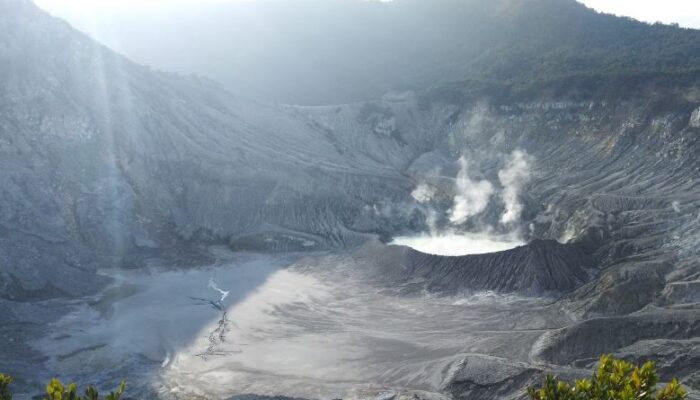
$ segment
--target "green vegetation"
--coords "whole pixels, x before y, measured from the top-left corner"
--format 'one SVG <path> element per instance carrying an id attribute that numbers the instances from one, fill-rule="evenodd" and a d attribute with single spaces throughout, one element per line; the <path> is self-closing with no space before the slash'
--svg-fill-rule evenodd
<path id="1" fill-rule="evenodd" d="M 472 35 L 467 35 L 467 27 L 462 28 L 462 36 L 444 36 L 459 38 L 470 37 L 468 48 L 472 51 L 466 58 L 464 53 L 455 53 L 464 69 L 463 78 L 504 83 L 520 88 L 575 76 L 633 76 L 693 72 L 696 78 L 700 61 L 700 30 L 684 29 L 674 25 L 650 24 L 627 18 L 598 13 L 572 0 L 539 0 L 525 1 L 491 0 L 472 0 L 465 2 L 443 2 L 442 7 L 451 8 L 454 15 L 467 20 L 472 13 L 473 25 L 479 29 Z"/>
<path id="2" fill-rule="evenodd" d="M 82 396 L 78 394 L 77 384 L 73 383 L 65 386 L 60 380 L 53 378 L 47 386 L 45 400 L 100 400 L 99 391 L 92 386 L 88 386 Z M 9 385 L 13 382 L 13 378 L 4 374 L 0 374 L 0 400 L 12 400 L 12 395 L 9 389 Z M 126 384 L 123 380 L 116 390 L 109 393 L 103 400 L 120 400 L 126 388 Z"/>
<path id="3" fill-rule="evenodd" d="M 9 390 L 9 385 L 13 382 L 13 378 L 0 373 L 0 400 L 12 400 L 12 395 Z"/>
<path id="4" fill-rule="evenodd" d="M 47 386 L 47 396 L 45 400 L 99 400 L 99 393 L 94 387 L 88 386 L 85 391 L 85 395 L 81 396 L 77 394 L 77 387 L 75 383 L 70 383 L 67 388 L 57 379 L 53 378 Z M 126 384 L 123 380 L 117 389 L 117 390 L 109 393 L 105 398 L 105 400 L 120 400 L 125 390 Z"/>
<path id="5" fill-rule="evenodd" d="M 590 379 L 577 380 L 572 384 L 563 381 L 559 381 L 550 375 L 545 378 L 541 388 L 528 388 L 528 395 L 533 400 L 683 400 L 686 396 L 686 390 L 674 379 L 659 391 L 656 387 L 658 380 L 653 362 L 648 362 L 639 367 L 625 361 L 615 359 L 610 355 L 603 355 L 600 360 L 598 368 Z"/>
<path id="6" fill-rule="evenodd" d="M 511 104 L 534 99 L 567 99 L 578 101 L 648 98 L 663 104 L 672 99 L 683 98 L 675 93 L 696 85 L 700 77 L 700 31 L 657 23 L 653 24 L 598 13 L 573 0 L 543 0 L 521 1 L 496 0 L 438 1 L 432 7 L 446 10 L 439 18 L 449 21 L 453 18 L 459 18 L 464 23 L 444 24 L 438 30 L 440 36 L 428 42 L 461 50 L 433 56 L 436 61 L 415 75 L 432 84 L 427 92 L 420 91 L 421 100 L 427 104 L 437 101 L 459 104 L 487 98 L 494 104 Z M 453 65 L 448 72 L 428 70 L 433 65 Z M 391 69 L 397 76 L 411 64 L 405 67 L 397 66 Z M 678 109 L 678 104 L 671 104 L 669 108 Z"/>
<path id="7" fill-rule="evenodd" d="M 590 379 L 584 379 L 576 380 L 573 384 L 558 380 L 551 375 L 546 376 L 542 386 L 538 388 L 528 388 L 528 394 L 531 400 L 682 400 L 686 398 L 687 392 L 675 378 L 668 384 L 661 389 L 657 388 L 658 379 L 653 362 L 647 362 L 640 367 L 625 361 L 616 359 L 609 355 L 602 355 L 597 369 Z M 77 394 L 77 387 L 74 382 L 65 387 L 58 379 L 52 379 L 46 389 L 47 395 L 44 400 L 99 400 L 99 392 L 93 387 L 88 385 L 83 396 Z M 12 377 L 0 374 L 0 400 L 12 400 L 12 395 L 9 390 L 9 386 L 13 381 Z M 123 380 L 117 390 L 109 393 L 103 400 L 120 400 L 125 390 L 126 384 Z"/>

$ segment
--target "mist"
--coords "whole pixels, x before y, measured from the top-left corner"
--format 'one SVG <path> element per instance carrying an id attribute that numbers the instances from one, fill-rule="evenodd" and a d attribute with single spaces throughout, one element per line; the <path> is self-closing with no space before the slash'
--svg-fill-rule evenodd
<path id="1" fill-rule="evenodd" d="M 462 156 L 459 161 L 460 169 L 455 181 L 455 189 L 456 193 L 453 202 L 453 207 L 450 211 L 450 222 L 454 224 L 461 224 L 467 221 L 471 217 L 483 212 L 486 208 L 494 191 L 493 185 L 488 180 L 474 180 L 470 178 L 469 171 L 469 162 L 466 157 Z"/>
<path id="2" fill-rule="evenodd" d="M 485 159 L 502 159 L 502 166 L 497 173 L 498 185 L 485 178 L 476 178 L 471 175 L 484 176 L 478 168 L 479 163 L 472 160 L 465 154 L 458 159 L 459 171 L 454 179 L 452 205 L 446 212 L 448 226 L 437 226 L 442 213 L 434 202 L 438 190 L 430 181 L 435 179 L 436 173 L 429 174 L 420 181 L 411 193 L 414 200 L 419 204 L 425 218 L 426 232 L 395 237 L 391 243 L 410 247 L 424 253 L 448 256 L 489 253 L 507 250 L 525 244 L 521 228 L 521 217 L 524 207 L 521 199 L 523 190 L 530 179 L 534 158 L 522 149 L 517 149 L 507 155 L 495 152 Z M 492 221 L 479 217 L 487 210 L 501 207 L 498 221 Z"/>
<path id="3" fill-rule="evenodd" d="M 407 246 L 424 253 L 446 256 L 456 256 L 491 253 L 508 250 L 526 243 L 515 234 L 500 234 L 485 232 L 478 232 L 474 233 L 466 232 L 439 232 L 434 234 L 413 236 L 401 236 L 394 238 L 391 243 L 397 245 Z"/>
<path id="4" fill-rule="evenodd" d="M 528 180 L 530 175 L 530 157 L 523 150 L 515 150 L 511 155 L 505 168 L 498 172 L 498 177 L 500 182 L 503 187 L 502 198 L 505 204 L 505 210 L 499 221 L 504 224 L 510 224 L 519 221 L 523 209 L 523 205 L 519 198 L 521 190 Z"/>
<path id="5" fill-rule="evenodd" d="M 158 7 L 114 7 L 110 10 L 85 14 L 53 6 L 48 2 L 40 3 L 50 11 L 67 19 L 76 27 L 99 41 L 138 62 L 163 70 L 206 77 L 222 84 L 237 95 L 270 102 L 311 105 L 337 104 L 380 97 L 389 91 L 411 89 L 415 83 L 407 84 L 409 75 L 427 83 L 438 78 L 431 73 L 431 65 L 413 62 L 416 50 L 426 59 L 449 56 L 452 42 L 438 39 L 454 36 L 454 30 L 463 30 L 466 7 L 445 0 L 442 7 L 433 7 L 423 2 L 412 0 L 392 2 L 349 0 L 259 0 L 254 1 L 202 2 L 184 2 Z M 447 74 L 457 78 L 457 70 Z"/>

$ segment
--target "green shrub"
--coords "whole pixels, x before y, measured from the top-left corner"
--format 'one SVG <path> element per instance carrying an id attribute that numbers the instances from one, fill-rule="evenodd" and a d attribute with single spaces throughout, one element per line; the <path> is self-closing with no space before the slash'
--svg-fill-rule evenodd
<path id="1" fill-rule="evenodd" d="M 675 378 L 671 382 L 661 389 L 657 390 L 658 377 L 653 362 L 648 362 L 639 367 L 622 360 L 615 359 L 610 355 L 602 355 L 597 370 L 590 379 L 583 379 L 577 380 L 572 384 L 557 380 L 551 374 L 545 377 L 542 387 L 536 388 L 528 388 L 528 395 L 533 400 L 684 400 L 687 393 Z M 47 386 L 45 400 L 99 400 L 99 393 L 92 385 L 86 388 L 84 396 L 77 395 L 77 387 L 74 383 L 64 386 L 59 380 L 54 378 Z M 0 400 L 12 400 L 12 395 L 9 390 L 9 385 L 14 381 L 12 377 L 0 373 Z M 120 400 L 125 390 L 126 384 L 123 380 L 116 390 L 108 394 L 104 400 Z"/>
<path id="2" fill-rule="evenodd" d="M 5 375 L 0 373 L 0 400 L 12 400 L 12 395 L 9 390 L 9 385 L 12 383 L 13 379 L 12 377 Z"/>
<path id="3" fill-rule="evenodd" d="M 528 388 L 528 395 L 533 400 L 683 400 L 686 396 L 686 390 L 674 379 L 659 391 L 656 387 L 658 379 L 653 362 L 648 362 L 640 367 L 631 364 L 623 360 L 614 359 L 611 355 L 603 355 L 600 360 L 598 368 L 590 379 L 577 380 L 572 384 L 563 381 L 559 381 L 550 375 L 546 376 L 542 388 Z"/>
<path id="4" fill-rule="evenodd" d="M 99 400 L 99 393 L 94 387 L 88 386 L 85 390 L 85 395 L 81 396 L 77 394 L 77 387 L 75 383 L 71 383 L 66 387 L 57 379 L 55 378 L 51 380 L 46 389 L 47 393 L 45 400 Z M 120 400 L 125 390 L 126 384 L 123 380 L 117 389 L 117 390 L 109 393 L 105 398 L 105 400 Z"/>
<path id="5" fill-rule="evenodd" d="M 88 386 L 85 390 L 84 396 L 80 396 L 77 392 L 77 387 L 75 383 L 71 383 L 66 387 L 59 380 L 54 378 L 50 382 L 46 388 L 46 395 L 45 400 L 99 400 L 99 393 L 94 387 Z M 12 394 L 10 393 L 9 386 L 12 382 L 14 378 L 0 373 L 0 400 L 12 400 Z M 103 400 L 120 400 L 126 388 L 126 384 L 123 380 L 115 391 L 110 392 Z"/>

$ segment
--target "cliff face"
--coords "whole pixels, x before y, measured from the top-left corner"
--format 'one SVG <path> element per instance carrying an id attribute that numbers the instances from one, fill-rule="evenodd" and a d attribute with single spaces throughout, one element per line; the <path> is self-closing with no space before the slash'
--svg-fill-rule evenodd
<path id="1" fill-rule="evenodd" d="M 693 211 L 697 117 L 700 99 L 694 74 L 677 78 L 639 76 L 631 82 L 621 79 L 587 85 L 574 81 L 527 94 L 505 94 L 495 88 L 472 91 L 464 84 L 415 94 L 392 95 L 374 102 L 322 107 L 271 106 L 240 100 L 210 82 L 160 73 L 132 63 L 102 47 L 24 1 L 5 0 L 0 21 L 2 48 L 1 137 L 3 196 L 0 201 L 3 248 L 3 297 L 51 296 L 63 293 L 61 278 L 45 280 L 28 271 L 45 268 L 88 277 L 96 265 L 132 265 L 140 254 L 148 255 L 192 243 L 229 243 L 235 248 L 292 249 L 337 247 L 360 242 L 366 233 L 392 234 L 407 229 L 422 230 L 424 218 L 408 193 L 433 170 L 441 169 L 447 198 L 456 157 L 464 153 L 485 176 L 496 179 L 495 161 L 518 148 L 535 157 L 523 225 L 532 224 L 532 237 L 581 239 L 603 264 L 619 265 L 620 261 L 653 253 L 655 269 L 635 278 L 661 286 L 674 258 L 693 252 L 694 220 L 686 216 Z M 612 282 L 631 279 L 628 267 L 606 271 Z M 593 301 L 589 308 L 626 307 Z M 594 88 L 620 88 L 614 96 Z M 598 288 L 595 293 L 612 291 L 617 283 Z M 691 266 L 673 276 L 693 276 Z"/>
<path id="2" fill-rule="evenodd" d="M 154 72 L 123 59 L 72 30 L 64 23 L 44 14 L 25 1 L 4 1 L 0 20 L 2 72 L 1 142 L 2 186 L 3 273 L 0 277 L 3 297 L 47 297 L 84 290 L 67 284 L 75 274 L 88 279 L 96 265 L 128 266 L 139 253 L 149 254 L 191 242 L 224 242 L 239 235 L 266 232 L 300 232 L 289 246 L 310 241 L 312 247 L 339 245 L 355 236 L 347 230 L 360 202 L 406 191 L 406 183 L 395 166 L 407 161 L 410 152 L 386 137 L 372 137 L 367 147 L 390 157 L 384 160 L 367 150 L 345 155 L 325 130 L 298 115 L 299 110 L 243 102 L 210 83 Z M 35 272 L 62 271 L 53 277 Z"/>
<path id="3" fill-rule="evenodd" d="M 49 297 L 71 292 L 61 275 L 94 279 L 89 271 L 99 265 L 132 265 L 139 257 L 194 243 L 229 243 L 233 248 L 278 250 L 340 247 L 360 242 L 365 235 L 425 229 L 424 217 L 409 194 L 416 184 L 440 168 L 436 185 L 444 184 L 443 197 L 450 198 L 455 159 L 464 153 L 483 175 L 496 180 L 496 161 L 518 148 L 534 157 L 531 181 L 524 190 L 526 206 L 523 224 L 534 238 L 580 241 L 603 271 L 601 278 L 577 292 L 578 299 L 590 313 L 632 312 L 657 298 L 669 282 L 697 279 L 692 260 L 697 229 L 695 218 L 696 137 L 700 129 L 694 118 L 700 104 L 694 76 L 670 82 L 641 78 L 616 97 L 580 91 L 574 83 L 565 90 L 548 88 L 528 98 L 453 89 L 388 96 L 379 101 L 342 106 L 314 107 L 270 106 L 240 100 L 211 83 L 154 72 L 123 59 L 22 2 L 5 4 L 3 26 L 2 173 L 3 297 Z M 646 288 L 632 299 L 619 293 L 628 284 Z M 49 278 L 33 271 L 63 271 Z"/>

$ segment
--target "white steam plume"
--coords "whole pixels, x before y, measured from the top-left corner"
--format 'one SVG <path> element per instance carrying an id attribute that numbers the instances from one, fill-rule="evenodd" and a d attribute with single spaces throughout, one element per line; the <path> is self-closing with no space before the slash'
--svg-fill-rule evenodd
<path id="1" fill-rule="evenodd" d="M 434 209 L 430 208 L 427 210 L 426 224 L 428 227 L 431 236 L 434 236 L 438 234 L 438 230 L 437 223 L 438 215 L 437 213 Z"/>
<path id="2" fill-rule="evenodd" d="M 478 214 L 484 210 L 488 205 L 491 196 L 494 190 L 493 186 L 489 181 L 485 180 L 475 181 L 470 178 L 468 172 L 468 160 L 463 155 L 459 160 L 461 168 L 456 180 L 456 193 L 454 199 L 454 205 L 450 212 L 450 221 L 455 224 L 459 224 L 463 223 L 470 217 Z"/>
<path id="3" fill-rule="evenodd" d="M 411 195 L 417 202 L 422 204 L 430 201 L 435 194 L 435 188 L 434 188 L 426 183 L 421 183 L 412 191 Z"/>
<path id="4" fill-rule="evenodd" d="M 519 150 L 515 150 L 511 155 L 505 168 L 499 171 L 498 176 L 503 188 L 502 197 L 505 204 L 505 210 L 501 217 L 500 222 L 503 224 L 509 224 L 518 221 L 523 209 L 523 205 L 519 199 L 521 189 L 526 184 L 529 179 L 530 175 L 529 171 L 530 167 L 530 157 L 526 152 Z"/>

